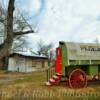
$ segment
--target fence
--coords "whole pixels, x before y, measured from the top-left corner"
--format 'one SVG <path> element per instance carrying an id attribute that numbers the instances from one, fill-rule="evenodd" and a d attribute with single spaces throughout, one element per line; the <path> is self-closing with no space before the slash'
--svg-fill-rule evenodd
<path id="1" fill-rule="evenodd" d="M 46 71 L 47 81 L 51 78 L 52 78 L 52 77 L 55 73 L 54 67 L 49 67 Z"/>

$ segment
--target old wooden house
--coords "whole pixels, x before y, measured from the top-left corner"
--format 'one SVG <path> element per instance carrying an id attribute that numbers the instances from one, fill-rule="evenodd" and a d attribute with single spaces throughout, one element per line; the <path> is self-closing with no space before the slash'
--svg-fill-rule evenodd
<path id="1" fill-rule="evenodd" d="M 8 67 L 8 71 L 24 72 L 31 72 L 40 70 L 45 69 L 48 67 L 48 58 L 47 57 L 35 54 L 30 54 L 18 53 L 14 53 L 10 55 L 9 60 Z"/>

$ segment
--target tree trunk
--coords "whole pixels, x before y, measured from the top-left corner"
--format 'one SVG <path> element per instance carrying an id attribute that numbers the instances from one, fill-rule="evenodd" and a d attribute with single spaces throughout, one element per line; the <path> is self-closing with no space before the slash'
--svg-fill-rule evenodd
<path id="1" fill-rule="evenodd" d="M 8 8 L 7 15 L 7 26 L 5 28 L 7 29 L 4 29 L 8 32 L 6 32 L 7 34 L 6 38 L 3 44 L 1 45 L 0 46 L 0 62 L 4 61 L 3 64 L 5 61 L 3 60 L 5 57 L 6 62 L 8 62 L 7 59 L 8 61 L 8 55 L 9 57 L 10 50 L 12 46 L 14 34 L 13 33 L 13 16 L 14 8 L 14 4 L 15 0 L 9 0 Z M 7 68 L 7 65 L 6 66 Z"/>

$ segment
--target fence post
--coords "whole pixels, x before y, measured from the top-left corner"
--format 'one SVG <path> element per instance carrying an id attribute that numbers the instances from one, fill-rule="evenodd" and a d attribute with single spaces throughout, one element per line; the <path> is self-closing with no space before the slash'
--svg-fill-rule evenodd
<path id="1" fill-rule="evenodd" d="M 46 70 L 46 79 L 48 82 L 51 77 L 52 79 L 53 74 L 55 74 L 54 68 L 49 68 L 47 69 Z"/>
<path id="2" fill-rule="evenodd" d="M 49 78 L 48 80 L 49 74 L 48 68 L 46 71 L 46 79 L 48 82 Z"/>

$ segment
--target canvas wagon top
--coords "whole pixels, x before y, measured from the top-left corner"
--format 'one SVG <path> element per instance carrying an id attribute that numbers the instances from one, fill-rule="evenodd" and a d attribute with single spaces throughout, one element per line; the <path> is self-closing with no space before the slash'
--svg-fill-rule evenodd
<path id="1" fill-rule="evenodd" d="M 67 49 L 64 50 L 67 51 L 67 56 L 66 54 L 67 58 L 67 59 L 72 60 L 100 60 L 100 44 L 90 43 L 81 43 L 67 42 L 60 42 L 60 46 L 62 46 Z"/>

